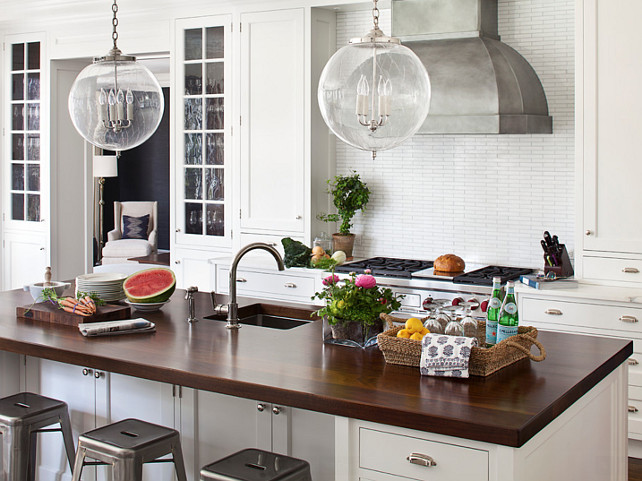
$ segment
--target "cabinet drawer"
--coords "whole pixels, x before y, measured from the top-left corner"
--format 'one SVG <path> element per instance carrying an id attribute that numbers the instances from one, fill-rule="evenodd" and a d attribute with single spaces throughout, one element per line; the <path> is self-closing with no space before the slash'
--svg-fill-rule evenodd
<path id="1" fill-rule="evenodd" d="M 633 355 L 628 359 L 629 367 L 629 384 L 633 386 L 637 386 L 642 387 L 642 353 L 634 351 Z M 634 348 L 636 347 L 634 342 Z"/>
<path id="2" fill-rule="evenodd" d="M 237 272 L 237 295 L 243 295 L 269 297 L 277 297 L 287 299 L 303 301 L 310 303 L 315 291 L 315 283 L 314 278 L 310 277 L 296 276 L 277 273 L 279 272 L 272 273 L 251 271 L 239 269 Z M 219 268 L 219 274 L 223 280 L 229 278 L 229 268 Z M 219 293 L 226 294 L 230 294 L 227 285 L 225 289 L 221 289 Z"/>
<path id="3" fill-rule="evenodd" d="M 603 280 L 620 281 L 638 283 L 642 283 L 642 261 L 638 260 L 615 258 L 610 258 L 588 257 L 583 257 L 583 274 L 585 278 L 590 279 Z"/>
<path id="4" fill-rule="evenodd" d="M 642 436 L 642 388 L 638 387 L 629 387 L 628 412 L 628 431 L 637 435 Z"/>
<path id="5" fill-rule="evenodd" d="M 360 468 L 373 470 L 414 479 L 428 479 L 435 481 L 458 480 L 472 480 L 479 481 L 488 480 L 488 474 L 489 456 L 487 451 L 413 437 L 394 434 L 366 428 L 361 428 L 359 453 L 360 459 Z M 413 453 L 418 453 L 429 456 L 436 462 L 436 466 L 427 467 L 410 463 L 406 458 Z"/>
<path id="6" fill-rule="evenodd" d="M 601 329 L 609 331 L 609 335 L 625 335 L 625 333 L 634 334 L 642 334 L 642 308 L 632 307 L 625 307 L 614 305 L 606 305 L 586 304 L 562 301 L 527 298 L 523 299 L 521 316 L 525 323 L 532 322 L 541 322 Z"/>

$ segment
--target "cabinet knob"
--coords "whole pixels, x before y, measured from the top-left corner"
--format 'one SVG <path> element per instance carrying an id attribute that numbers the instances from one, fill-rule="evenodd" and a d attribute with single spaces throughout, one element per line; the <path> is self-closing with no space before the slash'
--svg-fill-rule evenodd
<path id="1" fill-rule="evenodd" d="M 83 368 L 82 373 L 85 376 L 89 375 L 93 373 L 93 370 L 87 368 Z"/>
<path id="2" fill-rule="evenodd" d="M 418 453 L 411 453 L 406 459 L 412 464 L 428 467 L 433 467 L 437 465 L 434 459 L 430 456 L 424 454 Z"/>
<path id="3" fill-rule="evenodd" d="M 622 270 L 623 273 L 638 273 L 640 272 L 638 268 L 632 267 L 624 267 Z"/>
<path id="4" fill-rule="evenodd" d="M 297 285 L 294 283 L 289 282 L 284 284 L 284 287 L 289 288 L 297 288 Z"/>
<path id="5" fill-rule="evenodd" d="M 296 220 L 298 220 L 302 219 L 302 216 L 301 215 L 297 215 L 296 218 Z"/>
<path id="6" fill-rule="evenodd" d="M 563 315 L 562 311 L 558 309 L 550 308 L 545 311 L 545 314 L 551 315 L 555 315 L 560 316 L 558 315 Z"/>
<path id="7" fill-rule="evenodd" d="M 625 315 L 621 315 L 619 319 L 620 321 L 630 323 L 637 323 L 638 321 L 638 320 L 635 316 Z"/>
<path id="8" fill-rule="evenodd" d="M 263 412 L 265 409 L 265 405 L 261 403 L 258 403 L 257 405 L 257 409 L 259 412 Z"/>
<path id="9" fill-rule="evenodd" d="M 628 412 L 631 413 L 636 413 L 640 410 L 637 407 L 629 405 L 628 408 Z"/>
<path id="10" fill-rule="evenodd" d="M 175 260 L 174 262 L 175 264 L 179 264 L 182 262 L 179 260 Z"/>
<path id="11" fill-rule="evenodd" d="M 181 231 L 181 229 L 180 228 L 176 228 L 175 232 L 176 231 L 178 233 L 182 232 Z"/>
<path id="12" fill-rule="evenodd" d="M 273 414 L 275 415 L 279 415 L 281 413 L 282 409 L 280 406 L 274 406 L 272 410 Z"/>
<path id="13" fill-rule="evenodd" d="M 628 365 L 633 366 L 639 365 L 639 361 L 637 359 L 633 358 L 629 358 L 628 361 Z"/>
<path id="14" fill-rule="evenodd" d="M 104 376 L 104 372 L 99 371 L 95 371 L 94 373 L 94 377 L 97 379 L 98 379 Z"/>
<path id="15" fill-rule="evenodd" d="M 590 230 L 586 230 L 585 233 L 586 236 L 591 236 L 593 232 Z"/>
<path id="16" fill-rule="evenodd" d="M 40 250 L 40 251 L 44 251 L 45 249 L 45 247 L 41 247 Z"/>

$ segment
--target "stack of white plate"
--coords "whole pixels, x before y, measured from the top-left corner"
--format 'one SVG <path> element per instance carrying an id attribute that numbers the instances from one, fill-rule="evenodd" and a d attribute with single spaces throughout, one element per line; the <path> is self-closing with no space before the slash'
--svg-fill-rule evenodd
<path id="1" fill-rule="evenodd" d="M 81 275 L 76 278 L 76 292 L 80 291 L 90 293 L 95 293 L 103 300 L 107 302 L 120 300 L 125 298 L 123 287 L 124 280 L 127 278 L 127 274 L 115 273 L 93 273 L 89 274 Z"/>

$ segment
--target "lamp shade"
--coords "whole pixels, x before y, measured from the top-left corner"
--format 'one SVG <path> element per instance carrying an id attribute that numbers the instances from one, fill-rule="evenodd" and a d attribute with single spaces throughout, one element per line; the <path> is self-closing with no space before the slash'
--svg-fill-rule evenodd
<path id="1" fill-rule="evenodd" d="M 117 177 L 118 173 L 117 155 L 93 155 L 93 177 L 100 178 Z"/>
<path id="2" fill-rule="evenodd" d="M 68 100 L 69 113 L 76 130 L 90 143 L 105 150 L 120 151 L 131 149 L 145 142 L 155 131 L 160 123 L 164 109 L 163 93 L 158 81 L 149 69 L 135 61 L 132 57 L 113 55 L 96 61 L 81 71 L 71 88 Z"/>
<path id="3" fill-rule="evenodd" d="M 412 51 L 397 42 L 363 41 L 349 44 L 337 51 L 329 60 L 321 74 L 318 90 L 318 100 L 322 116 L 332 132 L 345 142 L 359 149 L 376 152 L 395 147 L 417 132 L 427 116 L 430 102 L 430 82 L 425 67 Z"/>

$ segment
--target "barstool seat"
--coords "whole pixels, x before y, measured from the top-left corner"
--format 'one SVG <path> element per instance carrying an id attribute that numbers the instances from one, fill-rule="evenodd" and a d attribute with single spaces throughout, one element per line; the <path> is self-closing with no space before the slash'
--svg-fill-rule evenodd
<path id="1" fill-rule="evenodd" d="M 2 436 L 3 452 L 3 479 L 10 481 L 23 481 L 29 479 L 34 479 L 37 443 L 36 433 L 41 432 L 61 431 L 70 468 L 72 467 L 75 453 L 67 405 L 65 402 L 28 392 L 24 392 L 0 399 L 0 432 Z M 47 429 L 42 429 L 57 423 L 61 428 Z"/>
<path id="2" fill-rule="evenodd" d="M 309 463 L 303 460 L 270 452 L 257 449 L 245 449 L 206 466 L 201 469 L 200 476 L 200 481 L 311 481 L 311 476 Z"/>
<path id="3" fill-rule="evenodd" d="M 79 481 L 86 458 L 96 459 L 101 464 L 108 464 L 113 465 L 114 481 L 142 481 L 142 464 L 150 462 L 174 462 L 175 470 L 179 481 L 187 481 L 179 435 L 176 430 L 135 419 L 127 419 L 82 434 L 79 439 L 72 481 Z M 169 454 L 173 455 L 171 459 L 158 459 Z"/>

